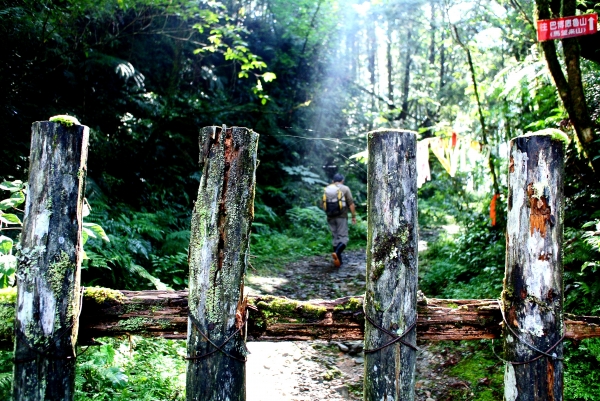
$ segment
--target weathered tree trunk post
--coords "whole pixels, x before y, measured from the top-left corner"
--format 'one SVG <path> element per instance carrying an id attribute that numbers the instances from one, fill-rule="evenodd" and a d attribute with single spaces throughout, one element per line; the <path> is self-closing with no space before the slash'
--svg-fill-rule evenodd
<path id="1" fill-rule="evenodd" d="M 33 123 L 32 131 L 29 180 L 17 275 L 17 299 L 14 379 L 13 395 L 15 400 L 72 400 L 74 396 L 75 372 L 75 347 L 77 336 L 81 297 L 80 290 L 80 269 L 82 249 L 81 236 L 83 197 L 88 147 L 88 128 L 81 125 L 70 125 L 45 121 Z"/>
<path id="2" fill-rule="evenodd" d="M 549 135 L 526 135 L 513 139 L 510 143 L 510 152 L 508 186 L 508 209 L 506 263 L 502 309 L 504 320 L 505 355 L 508 361 L 505 368 L 505 401 L 559 401 L 563 399 L 563 353 L 562 338 L 564 334 L 562 263 L 563 217 L 564 205 L 563 188 L 564 154 L 563 143 Z"/>
<path id="3" fill-rule="evenodd" d="M 187 400 L 203 401 L 220 400 L 240 401 L 245 400 L 245 368 L 246 350 L 244 341 L 245 303 L 243 296 L 243 285 L 249 247 L 249 238 L 252 219 L 257 159 L 258 134 L 245 128 L 228 128 L 222 127 L 203 127 L 200 139 L 200 162 L 203 172 L 192 219 L 189 258 L 190 273 L 189 292 L 188 353 L 190 359 L 187 372 Z"/>
<path id="4" fill-rule="evenodd" d="M 408 131 L 381 130 L 368 133 L 368 234 L 366 292 L 364 305 L 365 317 L 365 379 L 364 394 L 365 400 L 414 400 L 416 351 L 417 291 L 417 186 L 416 159 L 416 133 Z"/>

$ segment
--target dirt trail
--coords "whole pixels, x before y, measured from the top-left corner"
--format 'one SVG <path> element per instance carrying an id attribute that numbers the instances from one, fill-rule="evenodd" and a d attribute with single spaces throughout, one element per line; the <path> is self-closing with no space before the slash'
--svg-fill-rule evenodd
<path id="1" fill-rule="evenodd" d="M 247 401 L 282 401 L 361 400 L 364 372 L 362 342 L 346 342 L 340 343 L 315 341 L 311 342 L 249 342 L 248 346 L 250 353 L 247 364 Z M 364 294 L 366 265 L 365 251 L 346 251 L 344 255 L 344 264 L 338 269 L 333 267 L 329 255 L 304 259 L 288 264 L 283 272 L 264 275 L 250 274 L 246 288 L 252 294 L 269 294 L 301 300 L 316 299 L 332 299 L 347 296 Z M 417 401 L 442 401 L 449 400 L 445 389 L 462 385 L 457 380 L 444 374 L 444 367 L 456 362 L 457 357 L 451 354 L 441 355 L 430 352 L 430 345 L 419 343 L 420 349 L 417 359 Z"/>

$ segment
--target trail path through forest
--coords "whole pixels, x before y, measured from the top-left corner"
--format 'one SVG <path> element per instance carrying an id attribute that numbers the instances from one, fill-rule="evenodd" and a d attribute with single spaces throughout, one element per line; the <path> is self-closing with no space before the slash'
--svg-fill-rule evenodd
<path id="1" fill-rule="evenodd" d="M 309 342 L 248 342 L 250 353 L 247 364 L 247 401 L 300 401 L 335 400 L 361 400 L 364 371 L 364 357 L 362 353 L 362 342 L 338 342 L 313 341 Z M 299 300 L 318 299 L 331 299 L 353 295 L 364 294 L 366 265 L 365 251 L 349 251 L 344 253 L 344 264 L 339 270 L 332 266 L 330 255 L 306 258 L 289 264 L 280 272 L 266 275 L 250 274 L 246 288 L 253 294 L 270 294 Z M 468 385 L 444 373 L 444 369 L 455 364 L 461 357 L 451 352 L 431 352 L 432 344 L 419 344 L 420 349 L 417 364 L 417 401 L 450 401 L 448 390 L 462 387 L 468 395 Z"/>

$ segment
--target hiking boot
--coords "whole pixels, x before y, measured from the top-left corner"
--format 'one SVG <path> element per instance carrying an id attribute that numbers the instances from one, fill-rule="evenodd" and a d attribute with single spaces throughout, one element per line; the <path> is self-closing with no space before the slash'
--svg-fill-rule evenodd
<path id="1" fill-rule="evenodd" d="M 341 266 L 341 262 L 336 252 L 332 253 L 333 263 L 336 268 L 339 268 Z"/>

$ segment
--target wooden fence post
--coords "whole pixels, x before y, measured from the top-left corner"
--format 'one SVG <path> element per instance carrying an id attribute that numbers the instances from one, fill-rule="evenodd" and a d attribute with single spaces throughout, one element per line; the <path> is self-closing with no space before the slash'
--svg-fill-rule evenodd
<path id="1" fill-rule="evenodd" d="M 246 314 L 243 293 L 243 285 L 249 246 L 249 238 L 252 219 L 257 159 L 258 134 L 245 128 L 228 127 L 203 127 L 200 139 L 200 162 L 203 172 L 192 218 L 189 258 L 190 276 L 189 289 L 188 354 L 189 362 L 187 372 L 187 400 L 205 401 L 218 400 L 245 401 L 245 366 L 246 352 L 244 336 Z"/>
<path id="2" fill-rule="evenodd" d="M 364 394 L 365 400 L 397 400 L 410 401 L 415 399 L 416 328 L 417 316 L 417 204 L 416 133 L 407 131 L 382 130 L 368 133 L 368 225 L 367 268 L 365 306 L 365 379 Z"/>
<path id="3" fill-rule="evenodd" d="M 82 249 L 81 236 L 83 197 L 88 146 L 88 128 L 81 125 L 68 126 L 64 124 L 45 121 L 33 123 L 28 188 L 17 275 L 17 301 L 14 380 L 13 394 L 15 400 L 72 400 L 74 396 L 75 372 L 75 349 L 81 300 L 80 287 L 80 269 Z"/>
<path id="4" fill-rule="evenodd" d="M 562 250 L 564 201 L 563 190 L 564 153 L 563 143 L 549 135 L 526 135 L 513 139 L 510 143 L 508 186 L 508 211 L 506 257 L 506 267 L 501 309 L 504 321 L 504 346 L 507 363 L 505 369 L 505 401 L 561 401 L 563 397 L 563 351 L 562 340 L 565 333 L 563 311 Z"/>

